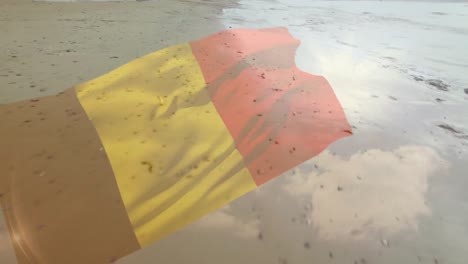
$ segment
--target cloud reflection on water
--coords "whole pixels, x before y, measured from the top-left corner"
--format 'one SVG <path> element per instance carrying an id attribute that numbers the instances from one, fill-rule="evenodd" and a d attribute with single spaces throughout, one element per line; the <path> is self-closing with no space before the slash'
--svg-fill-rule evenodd
<path id="1" fill-rule="evenodd" d="M 329 239 L 359 239 L 375 235 L 386 236 L 407 230 L 417 231 L 420 216 L 432 214 L 426 202 L 426 193 L 428 189 L 429 176 L 435 175 L 438 170 L 445 168 L 449 165 L 431 148 L 420 146 L 403 146 L 391 151 L 385 151 L 374 149 L 355 153 L 349 158 L 333 155 L 328 151 L 316 158 L 315 163 L 319 170 L 309 171 L 306 164 L 298 168 L 297 173 L 294 177 L 289 177 L 283 189 L 293 196 L 306 197 L 310 200 L 310 209 L 305 215 L 317 230 L 320 238 Z"/>

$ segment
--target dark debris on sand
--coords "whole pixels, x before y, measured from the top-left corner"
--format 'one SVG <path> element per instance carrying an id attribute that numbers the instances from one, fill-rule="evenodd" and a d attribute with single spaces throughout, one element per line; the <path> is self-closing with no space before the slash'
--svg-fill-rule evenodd
<path id="1" fill-rule="evenodd" d="M 424 82 L 427 84 L 436 88 L 439 90 L 444 91 L 448 91 L 448 88 L 451 86 L 442 81 L 437 79 L 428 79 Z"/>
<path id="2" fill-rule="evenodd" d="M 456 128 L 451 125 L 444 123 L 440 123 L 442 124 L 438 124 L 437 127 L 441 128 L 449 132 L 455 136 L 456 137 L 462 139 L 468 139 L 468 134 L 466 134 L 463 130 Z"/>
<path id="3" fill-rule="evenodd" d="M 450 86 L 450 85 L 441 80 L 437 79 L 426 79 L 422 76 L 415 75 L 411 75 L 414 80 L 418 82 L 420 82 L 424 81 L 426 84 L 436 88 L 439 90 L 444 91 L 448 91 Z"/>

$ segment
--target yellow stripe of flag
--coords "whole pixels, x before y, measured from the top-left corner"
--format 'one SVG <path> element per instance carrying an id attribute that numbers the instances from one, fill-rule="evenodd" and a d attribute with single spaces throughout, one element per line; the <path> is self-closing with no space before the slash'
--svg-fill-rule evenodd
<path id="1" fill-rule="evenodd" d="M 76 88 L 79 100 L 98 132 L 113 169 L 129 217 L 140 245 L 144 246 L 176 230 L 251 190 L 256 186 L 239 153 L 230 134 L 214 106 L 205 88 L 206 84 L 198 64 L 188 44 L 182 44 L 155 52 L 132 62 L 94 80 L 84 83 Z"/>

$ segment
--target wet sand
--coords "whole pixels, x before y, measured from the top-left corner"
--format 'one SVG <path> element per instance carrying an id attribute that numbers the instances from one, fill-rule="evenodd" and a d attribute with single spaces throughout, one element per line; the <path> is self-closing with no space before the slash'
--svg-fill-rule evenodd
<path id="1" fill-rule="evenodd" d="M 7 0 L 0 3 L 0 30 L 2 34 L 0 56 L 0 104 L 56 93 L 102 74 L 137 57 L 171 45 L 196 39 L 226 28 L 286 26 L 302 43 L 296 56 L 297 65 L 303 70 L 326 77 L 333 87 L 353 128 L 354 136 L 338 141 L 320 155 L 216 212 L 156 243 L 116 263 L 329 263 L 466 263 L 468 256 L 465 249 L 468 244 L 468 125 L 468 76 L 468 27 L 465 22 L 468 18 L 468 5 L 464 3 L 340 2 L 278 1 L 156 1 L 108 3 L 53 3 Z M 4 224 L 0 221 L 0 263 L 14 263 L 6 238 Z"/>

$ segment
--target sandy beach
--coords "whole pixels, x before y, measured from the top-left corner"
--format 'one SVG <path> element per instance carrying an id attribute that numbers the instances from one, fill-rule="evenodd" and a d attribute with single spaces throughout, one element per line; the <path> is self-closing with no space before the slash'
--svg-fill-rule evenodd
<path id="1" fill-rule="evenodd" d="M 468 3 L 365 1 L 249 0 L 214 0 L 55 2 L 16 0 L 3 0 L 0 4 L 0 105 L 53 94 L 103 74 L 136 58 L 165 47 L 198 39 L 222 30 L 232 28 L 250 28 L 287 27 L 293 36 L 302 40 L 296 58 L 297 66 L 307 72 L 323 76 L 330 82 L 353 128 L 354 135 L 336 142 L 319 155 L 221 209 L 177 232 L 115 263 L 122 264 L 181 263 L 277 263 L 281 264 L 324 263 L 388 264 L 399 263 L 463 264 L 468 262 L 468 174 Z M 5 224 L 0 211 L 0 263 L 16 263 Z"/>

